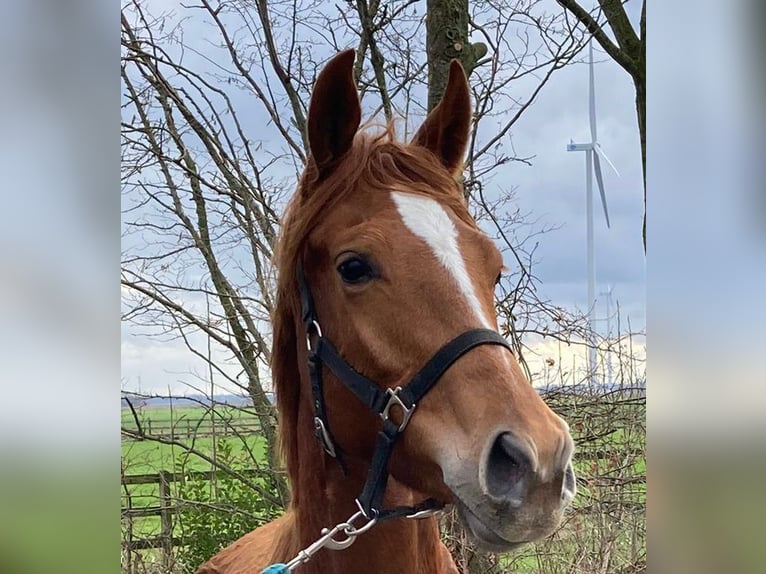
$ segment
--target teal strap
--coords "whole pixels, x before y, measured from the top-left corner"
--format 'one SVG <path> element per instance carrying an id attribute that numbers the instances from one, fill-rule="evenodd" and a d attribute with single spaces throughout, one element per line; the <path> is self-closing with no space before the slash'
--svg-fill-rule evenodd
<path id="1" fill-rule="evenodd" d="M 267 567 L 266 569 L 262 570 L 261 574 L 290 574 L 290 571 L 286 564 L 278 563 L 279 564 L 274 564 Z"/>

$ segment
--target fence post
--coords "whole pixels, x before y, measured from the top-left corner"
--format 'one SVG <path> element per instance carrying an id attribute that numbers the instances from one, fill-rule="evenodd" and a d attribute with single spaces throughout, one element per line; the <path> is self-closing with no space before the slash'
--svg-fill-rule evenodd
<path id="1" fill-rule="evenodd" d="M 133 509 L 131 493 L 125 482 L 124 469 L 121 473 L 121 483 L 124 489 L 124 498 L 126 506 L 121 509 L 126 518 L 127 524 L 127 532 L 123 535 L 128 538 L 124 546 L 125 550 L 126 569 L 128 574 L 135 574 L 137 571 L 137 566 L 134 567 L 133 528 L 133 518 L 130 512 Z M 123 511 L 127 508 L 127 512 Z"/>
<path id="2" fill-rule="evenodd" d="M 159 499 L 161 526 L 160 537 L 162 545 L 163 566 L 167 569 L 171 566 L 173 539 L 172 541 L 173 529 L 170 505 L 170 480 L 169 473 L 164 470 L 158 471 L 159 479 Z"/>

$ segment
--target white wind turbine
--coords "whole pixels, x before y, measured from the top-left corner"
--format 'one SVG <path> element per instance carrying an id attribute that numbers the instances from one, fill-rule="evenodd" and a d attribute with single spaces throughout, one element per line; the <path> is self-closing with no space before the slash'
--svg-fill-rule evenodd
<path id="1" fill-rule="evenodd" d="M 593 173 L 595 173 L 607 226 L 609 229 L 610 223 L 601 168 L 601 157 L 605 160 L 615 172 L 619 176 L 616 168 L 608 158 L 601 147 L 597 139 L 597 133 L 595 103 L 594 72 L 592 39 L 589 43 L 589 113 L 591 141 L 586 143 L 576 143 L 571 140 L 567 147 L 567 151 L 586 151 L 586 186 L 587 240 L 588 292 L 588 320 L 590 333 L 594 333 L 596 296 L 595 292 L 595 271 L 593 197 Z M 597 355 L 595 347 L 591 343 L 589 351 L 589 357 L 588 372 L 593 380 L 597 363 Z"/>
<path id="2" fill-rule="evenodd" d="M 606 382 L 611 385 L 614 383 L 611 354 L 612 333 L 611 329 L 613 293 L 613 285 L 609 285 L 607 291 L 598 294 L 605 297 L 606 317 L 606 330 L 607 348 L 605 352 L 606 374 Z M 618 302 L 618 311 L 619 309 L 619 300 Z"/>

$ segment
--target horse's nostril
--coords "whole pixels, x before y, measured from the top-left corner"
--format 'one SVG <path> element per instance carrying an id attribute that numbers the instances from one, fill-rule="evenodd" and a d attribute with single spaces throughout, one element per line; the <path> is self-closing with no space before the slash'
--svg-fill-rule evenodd
<path id="1" fill-rule="evenodd" d="M 523 496 L 525 485 L 525 478 L 529 473 L 532 467 L 528 452 L 520 446 L 515 436 L 510 433 L 503 433 L 497 437 L 492 447 L 487 461 L 486 478 L 486 485 L 489 495 L 499 498 L 515 499 L 519 501 Z"/>

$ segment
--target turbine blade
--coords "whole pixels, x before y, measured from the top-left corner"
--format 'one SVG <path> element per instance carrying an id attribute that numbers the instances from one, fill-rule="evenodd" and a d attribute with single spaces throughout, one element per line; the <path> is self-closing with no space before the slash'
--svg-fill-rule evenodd
<path id="1" fill-rule="evenodd" d="M 602 204 L 606 221 L 607 227 L 610 228 L 610 221 L 608 211 L 605 191 L 604 187 L 600 161 L 598 154 L 593 154 L 594 164 L 594 170 L 600 194 Z"/>
<path id="2" fill-rule="evenodd" d="M 610 166 L 619 178 L 620 175 L 617 169 L 611 161 L 607 156 L 598 142 L 595 142 L 593 147 L 595 152 L 596 152 L 596 156 L 601 156 Z"/>
<path id="3" fill-rule="evenodd" d="M 593 54 L 592 39 L 589 42 L 589 113 L 591 137 L 591 140 L 594 144 L 597 140 L 596 112 L 595 107 L 595 90 L 594 71 Z"/>

